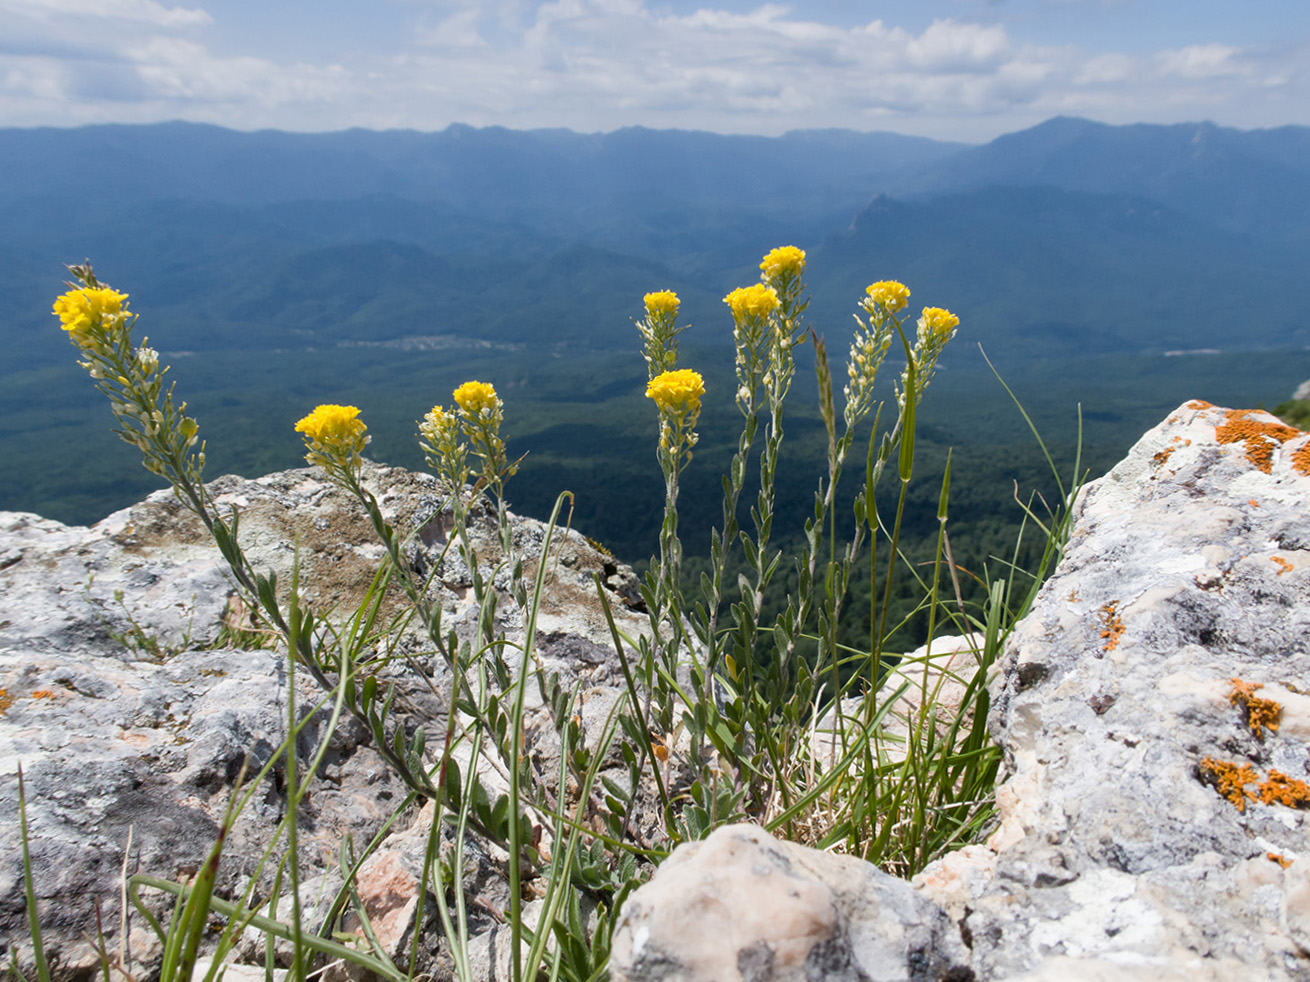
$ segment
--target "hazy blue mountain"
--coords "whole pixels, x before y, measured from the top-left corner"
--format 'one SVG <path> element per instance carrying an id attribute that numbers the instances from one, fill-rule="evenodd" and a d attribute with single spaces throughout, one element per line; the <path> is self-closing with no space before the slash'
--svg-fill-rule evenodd
<path id="1" fill-rule="evenodd" d="M 503 219 L 527 212 L 527 220 L 548 217 L 572 227 L 591 223 L 617 204 L 629 210 L 655 210 L 677 201 L 752 208 L 783 205 L 794 211 L 865 196 L 891 173 L 941 160 L 962 146 L 887 133 L 805 131 L 772 138 L 630 128 L 604 134 L 580 134 L 563 130 L 516 131 L 453 125 L 438 133 L 352 130 L 325 134 L 298 134 L 273 131 L 242 133 L 200 124 L 170 124 L 0 130 L 0 202 L 50 197 L 115 199 L 122 202 L 174 198 L 222 201 L 249 206 L 301 200 L 350 200 L 382 194 L 413 201 L 452 203 L 464 212 Z"/>
<path id="2" fill-rule="evenodd" d="M 91 256 L 108 281 L 130 285 L 140 309 L 169 320 L 175 346 L 265 348 L 439 335 L 606 346 L 623 337 L 645 289 L 676 287 L 689 317 L 726 337 L 719 296 L 756 275 L 753 258 L 775 243 L 793 242 L 811 249 L 816 314 L 842 325 L 864 282 L 891 276 L 913 282 L 917 297 L 963 310 L 992 345 L 1037 357 L 1086 350 L 1106 352 L 1307 343 L 1305 266 L 1310 247 L 1310 128 L 1244 132 L 1210 126 L 1110 126 L 1064 117 L 976 148 L 886 134 L 806 130 L 774 139 L 633 128 L 605 134 L 450 127 L 439 133 L 349 131 L 329 134 L 241 133 L 191 123 L 0 131 L 0 299 L 14 314 L 4 333 L 23 341 L 35 363 L 63 354 L 44 321 L 64 263 Z"/>
<path id="3" fill-rule="evenodd" d="M 842 312 L 829 306 L 838 297 L 848 306 L 868 279 L 897 278 L 913 285 L 915 302 L 967 312 L 970 334 L 993 351 L 1036 358 L 1205 348 L 1253 350 L 1272 347 L 1310 346 L 1310 278 L 1305 277 L 1306 252 L 1219 228 L 1145 198 L 1034 187 L 990 187 L 926 200 L 900 201 L 882 196 L 860 213 L 847 231 L 826 240 L 813 252 L 815 311 L 836 320 Z"/>
<path id="4" fill-rule="evenodd" d="M 242 133 L 190 124 L 0 131 L 0 336 L 11 355 L 0 366 L 0 508 L 34 509 L 64 520 L 92 521 L 155 486 L 132 452 L 108 436 L 109 416 L 49 312 L 68 263 L 90 257 L 105 280 L 125 290 L 201 421 L 213 469 L 258 474 L 300 462 L 291 423 L 318 401 L 346 401 L 365 409 L 378 458 L 418 467 L 412 422 L 465 378 L 492 380 L 507 394 L 507 431 L 516 452 L 529 452 L 513 500 L 542 515 L 562 486 L 579 490 L 578 523 L 636 558 L 649 551 L 660 517 L 645 374 L 631 322 L 650 289 L 673 288 L 681 295 L 685 362 L 706 371 L 707 395 L 696 465 L 684 489 L 688 519 L 718 520 L 716 460 L 729 458 L 737 437 L 726 291 L 757 279 L 760 254 L 787 242 L 809 250 L 810 323 L 826 337 L 834 368 L 844 356 L 854 305 L 872 279 L 904 279 L 916 304 L 949 306 L 963 317 L 961 337 L 947 352 L 922 424 L 921 446 L 957 448 L 957 516 L 988 523 L 1017 480 L 1026 487 L 1046 472 L 1017 416 L 977 354 L 983 343 L 1057 446 L 1072 442 L 1075 402 L 1084 404 L 1090 465 L 1111 463 L 1142 430 L 1187 397 L 1241 405 L 1281 398 L 1309 373 L 1310 128 L 1242 132 L 1205 125 L 1116 127 L 1060 118 L 979 147 L 882 134 L 808 130 L 773 139 L 637 129 L 601 134 L 450 127 L 439 133 L 348 131 L 334 134 Z M 792 454 L 823 454 L 820 421 L 802 405 L 814 383 L 805 369 L 788 438 Z M 810 509 L 811 477 L 799 467 L 780 507 L 795 531 Z M 1163 351 L 1220 348 L 1218 358 L 1164 358 Z M 934 531 L 935 487 L 919 512 Z"/>
<path id="5" fill-rule="evenodd" d="M 1059 117 L 1022 132 L 1005 135 L 985 145 L 964 149 L 897 182 L 892 193 L 937 195 L 993 186 L 1049 186 L 1072 190 L 1147 198 L 1214 224 L 1264 237 L 1281 236 L 1305 240 L 1310 209 L 1310 128 L 1295 126 L 1245 132 L 1209 124 L 1111 126 L 1082 119 Z"/>

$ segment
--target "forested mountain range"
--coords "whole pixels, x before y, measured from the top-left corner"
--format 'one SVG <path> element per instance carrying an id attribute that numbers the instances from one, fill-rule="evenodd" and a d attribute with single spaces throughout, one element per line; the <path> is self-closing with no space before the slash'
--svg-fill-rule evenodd
<path id="1" fill-rule="evenodd" d="M 795 244 L 809 251 L 810 321 L 841 359 L 855 303 L 870 280 L 895 277 L 911 284 L 915 303 L 950 307 L 962 317 L 961 337 L 944 358 L 931 444 L 952 445 L 951 414 L 1000 419 L 979 397 L 1005 400 L 980 361 L 980 344 L 1038 410 L 1072 418 L 1080 401 L 1089 413 L 1089 461 L 1110 460 L 1181 397 L 1277 402 L 1310 373 L 1310 128 L 1240 131 L 1205 124 L 1113 127 L 1078 119 L 1056 119 L 977 147 L 874 132 L 810 131 L 769 138 L 633 128 L 605 134 L 450 127 L 440 133 L 348 131 L 328 134 L 244 133 L 191 123 L 0 131 L 0 329 L 11 356 L 0 363 L 0 504 L 85 522 L 137 497 L 150 479 L 125 448 L 108 449 L 107 416 L 48 312 L 69 263 L 90 257 L 103 279 L 131 293 L 143 329 L 174 367 L 211 438 L 211 468 L 252 472 L 295 464 L 298 445 L 274 426 L 226 450 L 212 439 L 221 427 L 291 420 L 315 401 L 357 401 L 374 421 L 376 456 L 418 466 L 411 422 L 463 378 L 482 374 L 506 391 L 511 431 L 537 480 L 514 498 L 533 512 L 563 484 L 608 489 L 582 511 L 599 535 L 638 551 L 649 536 L 630 491 L 650 465 L 641 363 L 632 324 L 646 291 L 671 287 L 683 297 L 684 344 L 703 363 L 728 357 L 708 401 L 702 458 L 733 439 L 726 291 L 757 278 L 759 256 L 774 245 Z M 1010 486 L 1000 472 L 976 480 L 977 487 Z M 794 497 L 802 512 L 812 482 L 807 472 Z M 1217 349 L 1211 358 L 1164 358 L 1165 354 Z M 795 438 L 814 423 L 799 413 Z M 1017 440 L 993 428 L 986 439 Z"/>
<path id="2" fill-rule="evenodd" d="M 985 342 L 1026 349 L 1038 338 L 1064 349 L 1094 335 L 1093 348 L 1231 347 L 1234 315 L 1248 317 L 1242 347 L 1310 342 L 1304 271 L 1310 240 L 1310 128 L 1244 132 L 1209 125 L 1112 127 L 1074 119 L 1057 119 L 977 148 L 891 134 L 818 131 L 768 138 L 633 129 L 601 134 L 450 127 L 442 132 L 243 133 L 195 124 L 0 130 L 0 253 L 3 299 L 29 333 L 63 262 L 92 256 L 112 281 L 132 282 L 142 301 L 170 313 L 192 310 L 181 330 L 186 346 L 298 344 L 455 332 L 491 340 L 530 340 L 546 334 L 573 343 L 608 346 L 624 333 L 635 295 L 657 283 L 679 288 L 701 321 L 713 316 L 720 292 L 750 273 L 750 259 L 774 242 L 796 242 L 811 251 L 813 280 L 828 286 L 833 316 L 869 278 L 900 276 L 973 313 Z"/>

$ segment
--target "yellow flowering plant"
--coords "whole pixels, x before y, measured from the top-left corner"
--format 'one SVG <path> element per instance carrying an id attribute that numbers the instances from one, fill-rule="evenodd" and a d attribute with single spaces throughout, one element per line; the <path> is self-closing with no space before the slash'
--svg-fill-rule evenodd
<path id="1" fill-rule="evenodd" d="M 699 373 L 686 369 L 679 369 L 663 373 L 648 384 L 646 395 L 654 401 L 661 412 L 667 414 L 691 415 L 693 418 L 699 414 L 701 398 L 704 394 L 704 382 Z"/>
<path id="2" fill-rule="evenodd" d="M 794 246 L 783 246 L 772 250 L 764 256 L 760 264 L 760 268 L 764 277 L 770 280 L 789 281 L 801 275 L 804 271 L 806 255 L 805 251 Z"/>
<path id="3" fill-rule="evenodd" d="M 205 459 L 203 443 L 198 448 L 198 423 L 185 414 L 186 402 L 175 402 L 173 386 L 163 385 L 168 368 L 160 368 L 158 354 L 144 338 L 138 346 L 131 338 L 137 316 L 128 310 L 128 295 L 99 282 L 89 263 L 68 267 L 77 282 L 54 302 L 53 312 L 83 358 L 78 362 L 108 399 L 119 428 L 114 432 L 142 453 L 145 468 L 169 480 L 180 500 L 195 512 L 203 513 L 208 502 L 201 479 Z"/>
<path id="4" fill-rule="evenodd" d="M 892 840 L 874 811 L 851 817 L 865 793 L 899 800 L 917 767 L 941 768 L 953 742 L 913 746 L 905 771 L 884 771 L 878 726 L 905 687 L 880 703 L 877 684 L 892 668 L 883 651 L 915 444 L 915 409 L 942 351 L 960 322 L 944 308 L 925 308 L 914 332 L 906 328 L 909 288 L 894 279 L 873 282 L 860 300 L 847 361 L 843 411 L 838 413 L 824 340 L 805 326 L 805 251 L 785 245 L 762 257 L 760 282 L 733 290 L 723 298 L 733 318 L 738 406 L 744 420 L 735 455 L 724 477 L 723 525 L 714 532 L 695 603 L 684 597 L 677 508 L 684 433 L 693 425 L 705 392 L 699 374 L 680 368 L 653 375 L 646 391 L 660 413 L 659 460 L 667 482 L 659 565 L 648 576 L 645 590 L 651 634 L 631 641 L 638 653 L 632 670 L 623 656 L 633 716 L 625 725 L 634 753 L 642 755 L 660 791 L 668 833 L 674 840 L 701 836 L 710 826 L 746 817 L 792 834 L 819 821 L 856 851 L 873 855 L 859 839 L 872 834 L 880 856 Z M 772 545 L 775 485 L 784 433 L 784 405 L 796 370 L 795 347 L 813 343 L 821 414 L 828 436 L 827 474 L 820 481 L 784 603 L 773 613 L 762 607 L 783 555 Z M 997 757 L 979 743 L 954 788 L 933 790 L 947 802 L 930 822 L 935 843 L 950 841 L 964 828 L 976 828 L 986 810 L 984 791 L 967 805 L 956 805 L 955 791 L 988 787 Z M 835 706 L 860 676 L 868 687 L 857 711 L 836 712 L 836 754 L 821 763 L 798 743 L 797 724 L 822 706 Z M 858 654 L 842 647 L 838 633 L 858 561 L 868 556 L 869 644 Z M 839 535 L 836 495 L 848 454 L 862 437 L 868 439 L 867 463 L 852 504 L 855 523 Z M 907 363 L 895 385 L 897 415 L 882 428 L 877 391 L 880 368 L 898 338 Z M 759 455 L 759 488 L 750 511 L 751 528 L 739 529 L 737 515 L 760 418 L 765 436 Z M 885 467 L 895 459 L 901 483 L 894 520 L 883 523 L 874 496 Z M 690 776 L 690 784 L 664 787 L 675 758 Z M 906 845 L 913 869 L 932 851 Z M 879 566 L 878 537 L 888 540 L 885 570 Z M 814 767 L 830 773 L 818 794 Z M 985 664 L 997 651 L 994 639 L 979 657 Z M 935 570 L 928 605 L 937 610 Z M 728 585 L 734 577 L 740 595 L 730 600 Z M 976 720 L 968 739 L 983 740 Z M 744 568 L 732 578 L 727 573 L 738 562 Z"/>
<path id="5" fill-rule="evenodd" d="M 749 286 L 736 288 L 724 297 L 724 303 L 728 304 L 736 321 L 752 318 L 765 321 L 778 307 L 780 302 L 778 294 L 774 289 L 766 284 L 754 284 Z"/>
<path id="6" fill-rule="evenodd" d="M 662 290 L 646 294 L 643 299 L 645 311 L 645 318 L 635 322 L 643 340 L 643 355 L 647 363 L 648 377 L 652 379 L 672 369 L 677 359 L 677 337 L 686 327 L 677 327 L 677 320 L 680 304 L 677 294 L 669 290 Z"/>
<path id="7" fill-rule="evenodd" d="M 898 281 L 887 280 L 873 283 L 866 288 L 866 298 L 861 304 L 871 317 L 880 319 L 896 313 L 905 308 L 911 295 L 909 289 Z"/>
<path id="8" fill-rule="evenodd" d="M 275 576 L 256 572 L 239 546 L 237 513 L 221 516 L 202 481 L 203 447 L 196 449 L 198 426 L 164 384 L 157 351 L 132 340 L 128 297 L 98 282 L 89 265 L 70 268 L 78 281 L 54 303 L 53 312 L 81 355 L 81 363 L 109 398 L 123 438 L 141 450 L 146 467 L 168 479 L 179 499 L 205 523 L 228 564 L 247 609 L 254 611 L 280 636 L 289 655 L 288 708 L 292 727 L 301 725 L 294 698 L 296 665 L 306 666 L 334 708 L 310 773 L 321 760 L 340 714 L 351 714 L 372 734 L 373 747 L 410 789 L 401 809 L 420 799 L 435 803 L 421 896 L 434 892 L 449 937 L 466 931 L 462 904 L 452 909 L 442 888 L 425 882 L 440 875 L 435 847 L 444 828 L 454 828 L 454 869 L 462 868 L 463 841 L 473 830 L 502 846 L 510 857 L 525 857 L 537 849 L 534 820 L 552 824 L 554 852 L 540 851 L 546 867 L 545 920 L 557 921 L 570 890 L 583 815 L 613 731 L 598 734 L 596 753 L 582 747 L 571 695 L 530 668 L 538 663 L 534 639 L 554 531 L 566 493 L 555 502 L 533 583 L 526 582 L 502 494 L 504 480 L 514 472 L 499 433 L 505 407 L 491 384 L 473 380 L 456 388 L 452 412 L 435 405 L 419 425 L 420 445 L 450 492 L 461 559 L 470 572 L 480 615 L 472 644 L 442 626 L 442 612 L 405 554 L 406 539 L 389 525 L 366 482 L 363 454 L 370 438 L 357 406 L 321 404 L 295 423 L 309 462 L 360 501 L 387 553 L 359 609 L 333 624 L 302 604 L 296 566 L 284 601 Z M 414 625 L 450 667 L 449 710 L 435 764 L 426 748 L 426 728 L 393 719 L 393 699 L 374 673 L 394 656 L 395 638 L 383 639 L 375 628 L 390 585 L 399 584 L 411 607 L 387 631 L 402 632 Z M 138 874 L 128 885 L 178 893 L 180 911 L 167 932 L 152 922 L 170 954 L 161 973 L 165 982 L 189 981 L 201 933 L 190 929 L 220 910 L 228 919 L 218 951 L 226 951 L 260 906 L 230 905 L 199 891 L 206 881 L 189 886 Z M 297 740 L 291 737 L 265 766 L 261 778 L 282 760 L 288 804 L 285 821 L 295 957 L 301 975 L 313 953 L 347 961 L 394 982 L 408 978 L 386 957 L 317 938 L 300 924 L 295 804 L 306 794 L 297 769 Z M 484 570 L 467 534 L 464 484 L 470 451 L 483 461 L 479 485 L 495 491 L 501 551 L 513 598 L 523 615 L 524 635 L 513 647 L 522 659 L 515 673 L 504 656 L 511 647 L 496 616 L 496 569 Z M 528 679 L 534 678 L 558 719 L 561 755 L 581 796 L 577 814 L 541 810 L 548 799 L 522 746 Z M 525 867 L 509 861 L 512 978 L 534 978 L 546 958 L 551 932 L 536 933 L 525 947 L 522 904 Z M 508 776 L 509 792 L 493 793 L 473 765 L 462 775 L 450 755 L 463 740 L 472 743 L 471 761 L 495 752 L 497 773 Z M 228 828 L 253 792 L 232 796 L 224 827 Z M 348 881 L 380 839 L 355 861 Z M 216 868 L 221 836 L 206 869 Z M 344 911 L 350 890 L 344 888 L 337 907 Z M 245 904 L 262 880 L 252 877 Z M 456 950 L 453 957 L 467 963 L 467 952 Z"/>
<path id="9" fill-rule="evenodd" d="M 475 380 L 470 380 L 457 387 L 452 394 L 453 400 L 469 419 L 488 418 L 501 412 L 503 407 L 492 385 Z"/>
<path id="10" fill-rule="evenodd" d="M 919 392 L 926 388 L 934 374 L 937 360 L 945 346 L 957 333 L 959 318 L 948 310 L 936 307 L 924 307 L 918 321 L 913 356 L 919 375 Z"/>
<path id="11" fill-rule="evenodd" d="M 888 280 L 873 283 L 866 288 L 866 298 L 860 304 L 867 318 L 856 315 L 857 331 L 851 344 L 847 365 L 848 380 L 844 388 L 845 405 L 844 416 L 848 429 L 857 424 L 871 408 L 874 396 L 874 382 L 892 341 L 904 322 L 895 315 L 907 305 L 911 292 L 903 283 Z"/>
<path id="12" fill-rule="evenodd" d="M 358 419 L 359 411 L 358 407 L 326 404 L 317 406 L 311 413 L 296 423 L 295 430 L 303 435 L 307 451 L 306 460 L 312 465 L 318 465 L 330 473 L 357 475 L 362 465 L 362 452 L 370 441 L 365 424 Z"/>
<path id="13" fill-rule="evenodd" d="M 473 454 L 482 461 L 480 485 L 490 487 L 499 499 L 506 479 L 517 471 L 517 461 L 512 463 L 508 460 L 506 448 L 499 432 L 504 416 L 504 404 L 491 384 L 472 379 L 458 386 L 451 395 L 458 408 L 462 432 Z"/>
<path id="14" fill-rule="evenodd" d="M 665 505 L 660 537 L 660 560 L 657 575 L 649 584 L 651 598 L 648 609 L 656 639 L 670 623 L 676 628 L 680 622 L 675 601 L 681 568 L 681 545 L 677 532 L 677 504 L 681 470 L 692 458 L 692 450 L 699 438 L 695 431 L 705 390 L 703 377 L 691 369 L 670 369 L 649 380 L 645 395 L 656 404 L 659 416 L 658 460 L 665 479 Z M 653 649 L 642 643 L 643 677 L 649 692 L 654 686 L 653 670 L 657 660 L 667 672 L 673 672 L 681 640 L 676 629 Z M 668 696 L 670 690 L 664 687 L 665 698 L 659 708 L 660 721 L 666 732 L 672 725 L 672 703 Z"/>
<path id="15" fill-rule="evenodd" d="M 675 316 L 680 306 L 680 301 L 676 293 L 670 290 L 663 290 L 646 294 L 643 299 L 647 317 L 652 320 Z"/>
<path id="16" fill-rule="evenodd" d="M 427 463 L 447 485 L 454 492 L 462 488 L 468 476 L 467 444 L 462 441 L 462 434 L 457 416 L 439 405 L 435 405 L 419 424 L 419 442 Z"/>
<path id="17" fill-rule="evenodd" d="M 72 341 L 82 348 L 95 347 L 105 343 L 113 330 L 131 316 L 126 309 L 128 296 L 107 287 L 97 286 L 74 287 L 55 300 L 53 313 L 60 318 L 62 329 L 68 332 Z"/>
<path id="18" fill-rule="evenodd" d="M 815 846 L 849 851 L 906 874 L 977 832 L 987 816 L 998 755 L 985 736 L 985 713 L 974 713 L 1013 605 L 1007 583 L 982 580 L 987 597 L 980 617 L 937 596 L 944 574 L 957 578 L 946 535 L 949 457 L 940 495 L 938 548 L 928 572 L 909 564 L 898 545 L 915 455 L 916 408 L 960 319 L 942 307 L 926 307 L 910 328 L 908 286 L 890 279 L 872 283 L 859 301 L 839 415 L 824 339 L 807 325 L 806 252 L 784 245 L 761 258 L 760 280 L 725 295 L 733 325 L 740 435 L 723 483 L 723 519 L 694 582 L 685 582 L 678 524 L 679 486 L 714 397 L 700 372 L 677 366 L 679 297 L 669 289 L 645 294 L 639 328 L 658 428 L 657 458 L 666 483 L 659 552 L 641 586 L 649 629 L 628 638 L 609 620 L 627 691 L 600 735 L 584 736 L 568 687 L 546 673 L 534 645 L 551 540 L 567 491 L 556 499 L 534 578 L 525 574 L 503 494 L 514 469 L 501 434 L 506 407 L 491 382 L 467 380 L 417 422 L 419 444 L 445 495 L 433 515 L 451 515 L 454 529 L 433 565 L 415 558 L 411 537 L 390 527 L 369 488 L 368 429 L 357 406 L 318 405 L 295 424 L 310 462 L 361 503 L 386 551 L 363 605 L 351 615 L 317 615 L 301 601 L 295 572 L 289 593 L 251 567 L 237 541 L 237 515 L 221 516 L 202 483 L 203 448 L 152 347 L 132 342 L 128 297 L 97 281 L 88 266 L 72 268 L 79 282 L 55 302 L 54 313 L 111 406 L 123 435 L 210 529 L 242 592 L 283 639 L 291 671 L 303 664 L 328 695 L 334 717 L 354 716 L 415 799 L 433 803 L 421 898 L 433 897 L 459 976 L 471 973 L 459 879 L 467 836 L 474 831 L 501 846 L 508 886 L 511 979 L 533 979 L 551 957 L 561 977 L 600 978 L 616 909 L 640 878 L 635 866 L 743 816 Z M 923 591 L 930 640 L 940 616 L 983 638 L 960 715 L 940 730 L 925 656 L 921 697 L 907 735 L 890 752 L 882 724 L 909 683 L 879 693 L 888 676 L 908 671 L 900 656 L 883 652 L 897 571 Z M 776 532 L 775 486 L 784 442 L 785 405 L 797 370 L 796 347 L 811 343 L 828 455 L 809 520 L 792 540 Z M 381 667 L 437 657 L 449 668 L 439 749 L 426 747 L 427 719 L 397 721 Z M 550 789 L 524 745 L 527 686 L 534 683 L 559 733 L 559 779 Z M 444 627 L 436 575 L 450 554 L 469 571 L 477 624 Z M 393 982 L 410 976 L 381 955 L 314 938 L 294 942 L 299 975 L 312 951 L 356 964 Z M 868 644 L 838 633 L 867 559 Z M 468 526 L 473 502 L 492 497 L 499 541 L 480 558 Z M 280 750 L 288 776 L 288 870 L 296 870 L 295 803 L 303 794 L 289 740 Z M 867 438 L 868 450 L 848 513 L 836 503 L 849 452 Z M 894 520 L 883 521 L 875 495 L 884 469 L 894 458 L 900 485 Z M 525 931 L 522 906 L 533 870 L 544 873 L 540 930 Z M 891 400 L 879 397 L 878 375 L 896 339 L 906 358 Z M 572 907 L 574 876 L 600 900 L 594 932 Z M 395 585 L 408 605 L 388 628 L 378 628 L 384 598 Z M 602 764 L 628 768 L 628 781 L 597 784 Z M 513 601 L 523 628 L 507 636 L 500 606 Z M 245 925 L 259 905 L 227 905 L 230 923 Z M 1058 549 L 1064 518 L 1051 524 L 1043 568 Z M 490 760 L 500 792 L 485 785 L 475 761 Z M 188 980 L 191 964 L 184 956 L 165 982 Z M 651 805 L 650 783 L 658 799 L 657 821 L 633 820 Z M 826 752 L 816 749 L 819 728 L 834 735 Z M 334 910 L 348 905 L 352 872 Z M 170 890 L 166 882 L 137 877 L 132 882 Z"/>
<path id="19" fill-rule="evenodd" d="M 227 563 L 247 609 L 254 611 L 284 639 L 288 650 L 327 692 L 348 677 L 353 653 L 329 652 L 315 632 L 316 622 L 311 613 L 301 608 L 294 584 L 285 608 L 278 595 L 276 576 L 255 571 L 239 545 L 237 514 L 222 515 L 203 483 L 204 443 L 199 443 L 197 421 L 185 415 L 186 403 L 174 400 L 174 385 L 163 386 L 169 368 L 160 366 L 158 353 L 145 342 L 135 343 L 131 335 L 137 316 L 127 310 L 127 296 L 101 283 L 88 263 L 68 268 L 78 282 L 56 300 L 53 311 L 82 356 L 81 364 L 110 402 L 120 437 L 140 450 L 145 467 L 168 481 L 177 499 L 203 522 Z M 369 494 L 359 486 L 360 457 L 369 437 L 355 407 L 322 405 L 295 424 L 305 442 L 308 460 L 323 467 L 332 479 L 368 501 L 374 526 L 385 531 L 393 565 L 399 566 L 398 545 Z M 410 764 L 410 752 L 396 747 L 388 734 L 378 750 L 412 788 L 432 790 L 430 781 Z M 380 735 L 386 721 L 359 699 L 352 699 L 346 708 Z"/>

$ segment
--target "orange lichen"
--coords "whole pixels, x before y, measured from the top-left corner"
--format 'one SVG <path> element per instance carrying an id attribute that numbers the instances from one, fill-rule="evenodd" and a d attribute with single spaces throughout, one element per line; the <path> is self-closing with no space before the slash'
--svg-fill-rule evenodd
<path id="1" fill-rule="evenodd" d="M 1290 807 L 1302 807 L 1310 805 L 1310 786 L 1303 781 L 1291 777 L 1276 770 L 1270 769 L 1269 778 L 1258 785 L 1257 790 L 1260 801 L 1265 804 L 1280 804 Z"/>
<path id="2" fill-rule="evenodd" d="M 1247 800 L 1256 801 L 1256 795 L 1246 789 L 1246 785 L 1257 783 L 1260 779 L 1250 764 L 1215 760 L 1207 755 L 1201 762 L 1201 773 L 1214 787 L 1217 792 L 1236 807 L 1240 812 L 1244 812 Z"/>
<path id="3" fill-rule="evenodd" d="M 1203 400 L 1198 399 L 1187 403 L 1187 408 L 1195 410 L 1202 410 L 1212 408 L 1213 404 Z"/>
<path id="4" fill-rule="evenodd" d="M 1269 860 L 1276 863 L 1285 869 L 1291 865 L 1293 862 L 1282 855 L 1272 852 L 1267 852 L 1265 857 Z"/>
<path id="5" fill-rule="evenodd" d="M 1270 560 L 1280 567 L 1280 571 L 1276 575 L 1280 576 L 1287 572 L 1293 571 L 1294 565 L 1281 556 L 1272 556 Z"/>
<path id="6" fill-rule="evenodd" d="M 1265 474 L 1271 473 L 1274 450 L 1283 444 L 1301 435 L 1301 431 L 1278 422 L 1267 422 L 1252 418 L 1254 410 L 1230 410 L 1225 413 L 1225 422 L 1216 428 L 1216 439 L 1221 444 L 1244 443 L 1246 460 Z"/>
<path id="7" fill-rule="evenodd" d="M 1157 469 L 1163 466 L 1169 459 L 1176 448 L 1170 446 L 1153 455 L 1152 459 Z"/>
<path id="8" fill-rule="evenodd" d="M 1263 687 L 1261 683 L 1249 683 L 1233 677 L 1230 681 L 1232 687 L 1229 694 L 1230 705 L 1240 705 L 1245 711 L 1248 725 L 1256 737 L 1263 740 L 1265 728 L 1277 733 L 1282 706 L 1273 700 L 1256 697 L 1253 692 Z"/>
<path id="9" fill-rule="evenodd" d="M 1291 454 L 1291 463 L 1294 470 L 1303 475 L 1310 476 L 1310 440 L 1305 443 Z"/>
<path id="10" fill-rule="evenodd" d="M 2 715 L 13 705 L 13 700 L 7 689 L 0 688 L 0 715 Z"/>
<path id="11" fill-rule="evenodd" d="M 1250 764 L 1216 760 L 1207 756 L 1201 760 L 1200 770 L 1202 778 L 1212 785 L 1219 794 L 1244 813 L 1247 801 L 1298 808 L 1310 806 L 1310 785 L 1271 768 L 1267 779 L 1262 780 Z M 1271 853 L 1269 858 L 1285 866 L 1291 863 Z M 1257 785 L 1254 792 L 1248 789 L 1248 785 Z"/>
<path id="12" fill-rule="evenodd" d="M 1100 612 L 1104 626 L 1099 636 L 1106 641 L 1102 649 L 1108 652 L 1116 649 L 1126 628 L 1117 613 L 1118 601 L 1107 603 L 1100 608 Z"/>
<path id="13" fill-rule="evenodd" d="M 1255 691 L 1263 687 L 1263 683 L 1251 683 L 1235 678 L 1230 679 L 1230 680 L 1231 687 L 1229 696 L 1230 704 L 1235 704 L 1242 702 L 1251 697 Z"/>
<path id="14" fill-rule="evenodd" d="M 1255 499 L 1249 499 L 1248 504 L 1253 508 L 1260 508 L 1258 501 Z"/>
<path id="15" fill-rule="evenodd" d="M 1068 602 L 1076 602 L 1080 599 L 1080 595 L 1076 589 L 1072 589 L 1066 598 Z"/>
<path id="16" fill-rule="evenodd" d="M 36 690 L 31 693 L 31 698 L 36 700 L 45 699 L 54 699 L 54 692 L 50 690 Z"/>

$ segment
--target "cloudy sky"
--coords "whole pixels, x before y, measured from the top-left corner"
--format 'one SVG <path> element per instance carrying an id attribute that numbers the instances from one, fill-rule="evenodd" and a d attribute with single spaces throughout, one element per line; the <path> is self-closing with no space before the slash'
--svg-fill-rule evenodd
<path id="1" fill-rule="evenodd" d="M 440 129 L 452 122 L 525 128 L 560 126 L 588 132 L 638 125 L 772 135 L 796 128 L 841 127 L 980 141 L 1066 113 L 1114 123 L 1208 121 L 1245 128 L 1310 123 L 1310 0 L 799 0 L 789 3 L 722 0 L 0 0 L 0 127 L 187 119 L 242 129 L 338 130 L 346 127 Z"/>

